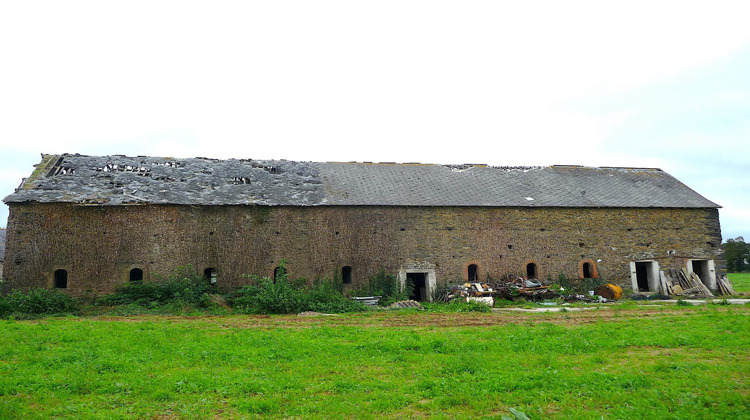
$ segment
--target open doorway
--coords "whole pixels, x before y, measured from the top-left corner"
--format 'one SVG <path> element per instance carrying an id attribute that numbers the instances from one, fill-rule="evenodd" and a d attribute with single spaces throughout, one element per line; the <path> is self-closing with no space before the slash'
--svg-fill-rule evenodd
<path id="1" fill-rule="evenodd" d="M 711 290 L 717 290 L 714 264 L 713 260 L 689 260 L 687 264 L 687 271 L 695 273 L 700 278 L 702 283 Z"/>
<path id="2" fill-rule="evenodd" d="M 412 289 L 411 294 L 409 298 L 416 301 L 421 302 L 427 300 L 427 273 L 421 272 L 415 272 L 406 274 L 407 284 L 411 285 Z"/>
<path id="3" fill-rule="evenodd" d="M 432 301 L 436 286 L 436 274 L 434 268 L 413 267 L 415 268 L 401 268 L 398 275 L 402 290 L 405 290 L 406 285 L 410 284 L 413 286 L 410 292 L 410 299 L 418 301 Z"/>
<path id="4" fill-rule="evenodd" d="M 659 266 L 657 261 L 636 261 L 638 262 L 630 262 L 632 287 L 634 292 L 657 292 L 658 290 Z"/>
<path id="5" fill-rule="evenodd" d="M 648 277 L 649 267 L 651 263 L 645 262 L 636 262 L 636 278 L 638 291 L 645 292 L 649 291 Z"/>

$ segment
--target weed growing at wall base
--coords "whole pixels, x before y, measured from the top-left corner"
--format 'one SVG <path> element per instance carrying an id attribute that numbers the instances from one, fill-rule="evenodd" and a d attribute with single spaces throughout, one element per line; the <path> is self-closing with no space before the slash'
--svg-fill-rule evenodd
<path id="1" fill-rule="evenodd" d="M 368 283 L 352 291 L 350 295 L 357 296 L 381 296 L 379 303 L 382 306 L 386 306 L 394 302 L 409 299 L 413 291 L 413 285 L 411 281 L 407 281 L 402 291 L 400 282 L 398 278 L 391 274 L 387 274 L 384 270 L 380 270 L 377 274 L 369 278 Z"/>
<path id="2" fill-rule="evenodd" d="M 15 291 L 7 295 L 0 295 L 0 318 L 6 318 L 12 316 L 16 318 L 33 318 L 41 316 L 69 314 L 77 313 L 81 306 L 79 301 L 56 289 L 33 289 L 26 292 Z"/>
<path id="3" fill-rule="evenodd" d="M 243 287 L 227 296 L 227 301 L 236 312 L 254 314 L 291 314 L 308 311 L 331 313 L 357 312 L 368 310 L 365 305 L 351 300 L 342 295 L 331 281 L 327 280 L 316 281 L 311 287 L 306 286 L 304 280 L 289 282 L 284 262 L 282 261 L 277 272 L 275 281 L 269 278 L 255 278 L 257 284 Z"/>
<path id="4" fill-rule="evenodd" d="M 95 302 L 101 305 L 135 305 L 148 308 L 173 304 L 206 308 L 212 305 L 210 294 L 218 293 L 216 287 L 210 284 L 205 277 L 198 275 L 191 265 L 178 267 L 167 278 L 157 278 L 154 282 L 132 281 L 119 288 L 115 293 L 101 297 Z"/>

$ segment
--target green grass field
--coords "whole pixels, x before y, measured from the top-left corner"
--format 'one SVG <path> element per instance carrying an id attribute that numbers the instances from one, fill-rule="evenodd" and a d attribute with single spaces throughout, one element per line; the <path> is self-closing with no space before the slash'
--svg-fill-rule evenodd
<path id="1" fill-rule="evenodd" d="M 324 317 L 270 316 L 54 318 L 31 321 L 0 321 L 0 418 L 238 418 L 251 417 L 338 418 L 415 417 L 462 418 L 499 418 L 516 408 L 532 418 L 745 418 L 750 410 L 750 355 L 750 306 L 643 307 L 627 304 L 612 308 L 551 314 L 483 313 L 377 312 Z"/>
<path id="2" fill-rule="evenodd" d="M 736 292 L 741 293 L 746 292 L 750 292 L 750 273 L 729 273 L 728 277 L 732 284 Z"/>

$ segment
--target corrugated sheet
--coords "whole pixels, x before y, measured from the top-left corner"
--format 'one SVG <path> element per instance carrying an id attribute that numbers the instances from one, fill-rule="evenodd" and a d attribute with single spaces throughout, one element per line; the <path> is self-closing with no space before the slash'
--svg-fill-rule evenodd
<path id="1" fill-rule="evenodd" d="M 324 205 L 551 207 L 644 207 L 711 208 L 719 207 L 661 170 L 644 168 L 598 168 L 574 166 L 534 167 L 490 167 L 481 165 L 335 163 L 242 160 L 182 159 L 146 157 L 61 155 L 46 157 L 31 177 L 13 194 L 4 199 L 8 203 L 31 201 L 81 203 L 112 205 L 130 204 L 265 205 L 317 206 Z"/>

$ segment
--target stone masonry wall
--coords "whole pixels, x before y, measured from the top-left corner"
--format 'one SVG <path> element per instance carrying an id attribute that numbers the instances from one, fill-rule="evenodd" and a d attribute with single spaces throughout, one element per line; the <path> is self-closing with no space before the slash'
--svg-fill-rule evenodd
<path id="1" fill-rule="evenodd" d="M 112 291 L 116 286 L 126 283 L 131 269 L 140 267 L 146 280 L 169 273 L 178 265 L 192 264 L 200 274 L 209 266 L 217 271 L 218 285 L 228 290 L 251 282 L 244 274 L 270 276 L 283 258 L 292 277 L 329 278 L 344 266 L 352 266 L 353 287 L 381 269 L 396 274 L 400 268 L 418 263 L 434 265 L 438 284 L 451 284 L 466 280 L 468 264 L 477 264 L 480 280 L 525 273 L 527 263 L 536 262 L 540 278 L 581 277 L 581 261 L 593 263 L 600 278 L 630 287 L 630 261 L 656 259 L 662 268 L 684 267 L 688 258 L 714 259 L 718 276 L 725 273 L 717 209 L 506 208 L 362 207 L 156 206 L 89 206 L 35 204 L 11 204 L 8 226 L 3 290 L 53 286 L 54 270 L 63 269 L 68 272 L 68 290 L 73 294 L 98 294 Z"/>

